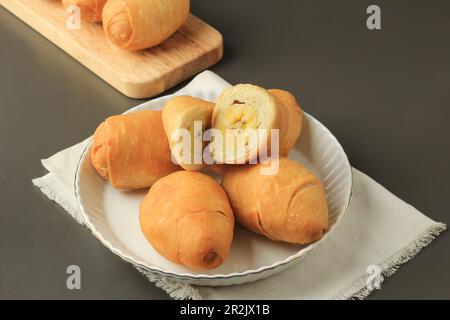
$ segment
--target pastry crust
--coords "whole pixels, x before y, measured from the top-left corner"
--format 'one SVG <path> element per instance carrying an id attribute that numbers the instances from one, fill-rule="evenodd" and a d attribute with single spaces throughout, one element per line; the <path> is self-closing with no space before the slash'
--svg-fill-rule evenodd
<path id="1" fill-rule="evenodd" d="M 222 184 L 228 196 L 236 218 L 243 226 L 255 232 L 263 235 L 273 240 L 299 244 L 306 244 L 320 239 L 328 227 L 328 209 L 326 196 L 322 184 L 318 178 L 301 164 L 286 158 L 282 158 L 271 161 L 279 161 L 279 171 L 274 175 L 261 175 L 261 168 L 266 164 L 249 165 L 241 167 L 232 166 L 226 171 Z"/>
<path id="2" fill-rule="evenodd" d="M 204 100 L 187 96 L 176 96 L 167 102 L 164 107 L 162 113 L 162 117 L 164 128 L 172 153 L 174 157 L 183 169 L 193 171 L 202 170 L 206 165 L 203 160 L 203 151 L 206 145 L 202 138 L 205 130 L 209 129 L 211 122 L 211 118 L 214 104 Z M 189 131 L 190 137 L 190 150 L 184 150 L 183 145 L 183 139 L 177 135 L 179 129 L 183 129 Z M 195 126 L 195 122 L 201 123 L 202 130 L 194 133 Z M 194 146 L 198 146 L 197 150 Z"/>
<path id="3" fill-rule="evenodd" d="M 279 152 L 280 156 L 287 156 L 289 152 L 295 145 L 301 134 L 303 118 L 303 112 L 300 106 L 293 95 L 287 91 L 278 89 L 270 89 L 269 92 L 277 99 L 281 102 L 284 107 L 284 115 L 283 125 L 287 128 L 284 130 L 284 135 L 280 137 L 280 145 Z"/>
<path id="4" fill-rule="evenodd" d="M 94 135 L 91 151 L 91 160 L 94 167 L 101 176 L 109 180 L 114 188 L 123 189 L 137 189 L 149 187 L 158 179 L 179 169 L 171 160 L 169 145 L 163 128 L 160 111 L 144 110 L 127 114 L 110 117 L 98 127 Z"/>
<path id="5" fill-rule="evenodd" d="M 183 25 L 189 16 L 190 4 L 190 0 L 108 0 L 103 11 L 103 27 L 108 38 L 114 43 L 123 49 L 131 51 L 135 51 L 156 46 L 167 39 Z"/>
<path id="6" fill-rule="evenodd" d="M 213 128 L 220 130 L 223 135 L 223 139 L 222 143 L 211 143 L 210 146 L 212 155 L 216 162 L 230 164 L 241 164 L 248 163 L 260 156 L 261 150 L 266 150 L 269 154 L 271 143 L 271 129 L 278 129 L 280 137 L 284 135 L 285 126 L 282 126 L 284 108 L 281 102 L 266 90 L 258 86 L 249 84 L 240 84 L 233 87 L 226 89 L 220 96 L 217 101 L 213 112 L 212 123 Z M 262 128 L 260 137 L 253 143 L 243 144 L 242 141 L 248 142 L 252 140 L 247 138 L 250 132 L 257 132 L 255 131 Z"/>
<path id="7" fill-rule="evenodd" d="M 102 19 L 102 15 L 103 9 L 107 0 L 62 0 L 63 6 L 67 8 L 72 5 L 76 5 L 80 8 L 81 18 L 89 22 L 100 22 Z"/>
<path id="8" fill-rule="evenodd" d="M 95 132 L 93 136 L 93 140 L 91 150 L 91 161 L 93 166 L 96 170 L 100 176 L 107 180 L 108 180 L 109 176 L 108 169 L 108 134 L 105 122 L 102 122 L 98 127 Z"/>
<path id="9" fill-rule="evenodd" d="M 212 269 L 222 264 L 228 254 L 232 240 L 234 225 L 234 217 L 225 192 L 219 184 L 212 178 L 200 172 L 180 171 L 171 174 L 157 181 L 146 196 L 140 206 L 140 224 L 142 232 L 151 245 L 162 255 L 173 262 L 198 270 Z"/>

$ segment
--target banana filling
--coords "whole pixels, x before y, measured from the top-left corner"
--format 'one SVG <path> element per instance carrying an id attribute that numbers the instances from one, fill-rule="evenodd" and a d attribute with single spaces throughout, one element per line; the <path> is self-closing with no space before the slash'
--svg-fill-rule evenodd
<path id="1" fill-rule="evenodd" d="M 246 84 L 240 84 L 226 89 L 217 100 L 213 114 L 212 124 L 214 129 L 217 129 L 220 134 L 221 141 L 217 141 L 213 147 L 213 156 L 216 161 L 231 164 L 250 163 L 258 159 L 260 154 L 264 154 L 269 142 L 268 133 L 271 129 L 279 128 L 280 110 L 277 100 L 274 99 L 272 95 L 263 88 L 254 85 Z"/>
<path id="2" fill-rule="evenodd" d="M 219 123 L 218 128 L 221 132 L 223 136 L 223 142 L 225 153 L 228 154 L 232 153 L 247 147 L 255 130 L 257 130 L 260 124 L 258 120 L 258 111 L 254 106 L 235 100 L 233 105 L 232 105 L 225 111 L 221 120 Z"/>

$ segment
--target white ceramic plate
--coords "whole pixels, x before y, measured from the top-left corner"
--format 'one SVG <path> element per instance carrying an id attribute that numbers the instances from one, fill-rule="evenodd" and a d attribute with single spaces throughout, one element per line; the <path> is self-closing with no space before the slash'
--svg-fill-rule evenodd
<path id="1" fill-rule="evenodd" d="M 115 190 L 97 174 L 91 164 L 89 157 L 90 145 L 86 149 L 81 158 L 77 169 L 75 186 L 78 205 L 89 227 L 97 238 L 113 252 L 125 260 L 133 263 L 146 270 L 193 284 L 215 286 L 240 284 L 268 277 L 285 269 L 297 261 L 327 238 L 334 229 L 347 210 L 351 195 L 352 181 L 351 167 L 341 146 L 329 130 L 311 116 L 305 113 L 301 138 L 289 157 L 302 163 L 318 175 L 325 186 L 328 201 L 330 228 L 321 240 L 307 246 L 291 245 L 270 240 L 237 226 L 229 256 L 221 266 L 213 270 L 200 272 L 172 263 L 157 253 L 146 240 L 139 227 L 139 204 L 148 190 L 128 192 Z M 160 110 L 171 96 L 166 96 L 149 102 L 129 110 L 128 112 L 146 109 Z M 215 91 L 190 91 L 182 93 L 214 102 L 221 92 Z"/>

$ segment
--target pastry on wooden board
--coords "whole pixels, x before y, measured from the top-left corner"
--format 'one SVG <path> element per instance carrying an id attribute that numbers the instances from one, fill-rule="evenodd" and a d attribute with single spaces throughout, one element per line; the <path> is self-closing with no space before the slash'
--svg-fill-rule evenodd
<path id="1" fill-rule="evenodd" d="M 281 158 L 271 161 L 278 161 L 279 169 L 275 174 L 263 175 L 261 170 L 264 164 L 241 166 L 230 166 L 225 173 L 222 183 L 233 209 L 236 218 L 243 226 L 272 240 L 298 244 L 306 244 L 320 239 L 328 227 L 328 209 L 326 195 L 321 182 L 314 174 L 298 162 L 285 158 Z"/>
<path id="2" fill-rule="evenodd" d="M 98 173 L 104 178 L 109 180 L 114 188 L 121 189 L 137 189 L 149 187 L 157 180 L 179 169 L 171 160 L 169 144 L 164 131 L 161 116 L 161 111 L 144 110 L 121 115 L 113 116 L 105 120 L 97 129 L 93 137 L 91 152 L 91 162 Z"/>
<path id="3" fill-rule="evenodd" d="M 214 179 L 200 172 L 188 171 L 178 171 L 158 180 L 151 188 L 141 204 L 139 219 L 142 232 L 151 245 L 163 256 L 175 263 L 199 270 L 211 269 L 221 265 L 228 255 L 233 236 L 234 222 L 233 213 L 224 190 Z"/>
<path id="4" fill-rule="evenodd" d="M 62 0 L 63 6 L 67 8 L 72 5 L 77 5 L 80 10 L 81 18 L 89 22 L 100 22 L 102 19 L 102 14 L 104 6 L 107 0 Z"/>
<path id="5" fill-rule="evenodd" d="M 197 98 L 186 96 L 176 96 L 166 103 L 162 111 L 162 118 L 164 127 L 172 153 L 177 162 L 183 169 L 193 171 L 202 170 L 206 165 L 203 159 L 203 152 L 206 144 L 203 140 L 203 134 L 210 127 L 212 112 L 214 107 L 213 103 Z M 189 143 L 183 140 L 188 138 L 180 135 L 183 131 L 185 135 L 189 131 Z"/>
<path id="6" fill-rule="evenodd" d="M 104 30 L 108 38 L 115 44 L 124 50 L 135 51 L 156 46 L 165 41 L 183 25 L 189 16 L 190 8 L 190 0 L 108 0 L 104 8 L 102 17 Z"/>

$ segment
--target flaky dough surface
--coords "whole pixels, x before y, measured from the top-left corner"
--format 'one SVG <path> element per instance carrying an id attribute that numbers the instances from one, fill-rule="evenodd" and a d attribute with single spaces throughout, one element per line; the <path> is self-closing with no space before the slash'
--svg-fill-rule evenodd
<path id="1" fill-rule="evenodd" d="M 171 160 L 169 145 L 162 124 L 161 111 L 144 110 L 127 114 L 110 117 L 98 127 L 94 135 L 91 151 L 91 161 L 94 167 L 101 176 L 109 180 L 114 187 L 120 189 L 137 189 L 149 187 L 158 179 L 179 169 Z"/>
<path id="2" fill-rule="evenodd" d="M 242 225 L 273 240 L 302 244 L 310 243 L 321 238 L 328 226 L 328 209 L 326 197 L 322 184 L 316 176 L 302 165 L 285 157 L 278 160 L 271 160 L 279 162 L 279 171 L 274 175 L 261 175 L 261 168 L 264 164 L 241 166 L 230 166 L 224 176 L 222 184 L 228 196 L 236 218 Z"/>
<path id="3" fill-rule="evenodd" d="M 171 174 L 157 181 L 152 187 L 140 206 L 140 224 L 142 232 L 153 247 L 162 255 L 173 262 L 185 265 L 191 268 L 201 270 L 214 268 L 222 264 L 228 254 L 232 240 L 234 225 L 234 217 L 225 192 L 219 184 L 212 178 L 200 172 L 180 171 Z"/>

